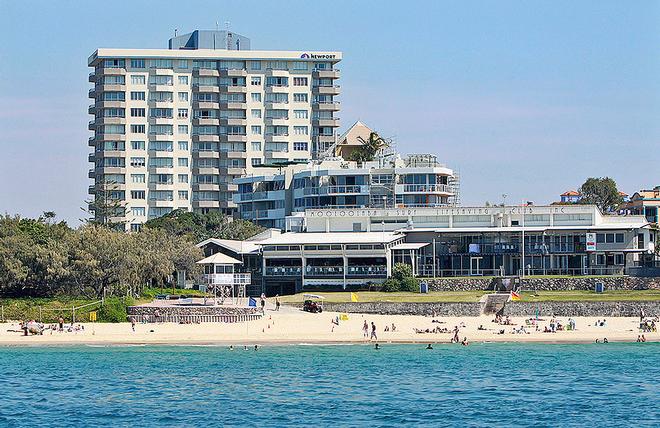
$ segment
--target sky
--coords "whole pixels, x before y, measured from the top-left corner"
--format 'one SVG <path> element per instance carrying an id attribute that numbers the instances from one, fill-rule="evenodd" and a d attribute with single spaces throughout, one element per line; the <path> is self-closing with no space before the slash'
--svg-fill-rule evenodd
<path id="1" fill-rule="evenodd" d="M 503 202 L 532 201 L 538 205 L 555 201 L 563 191 L 576 188 L 589 176 L 610 176 L 628 194 L 660 183 L 660 1 L 387 1 L 274 2 L 208 1 L 204 2 L 134 1 L 93 2 L 0 0 L 0 213 L 37 216 L 44 211 L 55 211 L 59 218 L 78 225 L 89 184 L 87 154 L 89 89 L 87 59 L 97 48 L 165 48 L 175 29 L 181 34 L 197 29 L 224 28 L 227 20 L 232 30 L 251 39 L 252 49 L 277 50 L 342 50 L 340 112 L 342 131 L 359 119 L 393 141 L 401 153 L 435 153 L 441 162 L 461 172 L 461 201 L 464 206 Z"/>

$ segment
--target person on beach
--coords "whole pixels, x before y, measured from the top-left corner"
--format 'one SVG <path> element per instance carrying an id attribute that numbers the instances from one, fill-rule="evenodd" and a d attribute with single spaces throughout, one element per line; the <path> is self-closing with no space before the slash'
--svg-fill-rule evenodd
<path id="1" fill-rule="evenodd" d="M 61 317 L 58 318 L 59 331 L 62 332 L 64 328 L 64 319 Z"/>
<path id="2" fill-rule="evenodd" d="M 369 326 L 366 320 L 365 319 L 363 326 L 363 335 L 364 339 L 368 339 L 369 335 Z"/>
<path id="3" fill-rule="evenodd" d="M 645 313 L 643 308 L 640 308 L 640 323 L 642 323 L 645 317 Z"/>
<path id="4" fill-rule="evenodd" d="M 642 333 L 641 338 L 641 342 L 646 342 L 645 334 L 644 336 Z"/>
<path id="5" fill-rule="evenodd" d="M 131 317 L 130 320 L 132 328 L 132 331 L 135 332 L 136 321 L 134 317 Z"/>
<path id="6" fill-rule="evenodd" d="M 280 309 L 280 305 L 281 305 L 279 297 L 279 295 L 276 295 L 275 297 L 276 301 L 275 303 L 276 305 L 276 309 L 274 310 L 279 311 Z"/>
<path id="7" fill-rule="evenodd" d="M 262 293 L 260 297 L 260 301 L 262 313 L 266 313 L 265 312 L 266 297 L 264 293 Z"/>
<path id="8" fill-rule="evenodd" d="M 373 321 L 371 324 L 372 329 L 371 330 L 371 340 L 377 340 L 376 327 Z"/>
<path id="9" fill-rule="evenodd" d="M 459 329 L 456 325 L 453 331 L 454 334 L 452 339 L 451 342 L 454 343 L 459 343 Z"/>

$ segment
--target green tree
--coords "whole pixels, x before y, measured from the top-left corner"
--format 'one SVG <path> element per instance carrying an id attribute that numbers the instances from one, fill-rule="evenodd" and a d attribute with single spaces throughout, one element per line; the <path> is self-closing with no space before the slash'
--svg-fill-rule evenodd
<path id="1" fill-rule="evenodd" d="M 115 181 L 105 181 L 107 182 L 97 183 L 94 190 L 94 196 L 85 202 L 85 207 L 80 208 L 89 215 L 88 219 L 83 219 L 85 222 L 117 230 L 124 230 L 128 208 L 127 204 L 121 197 L 119 186 Z"/>
<path id="2" fill-rule="evenodd" d="M 412 268 L 410 265 L 403 263 L 396 263 L 392 269 L 392 276 L 384 282 L 381 291 L 388 292 L 400 291 L 411 292 L 419 292 L 419 282 L 413 275 Z"/>
<path id="3" fill-rule="evenodd" d="M 150 220 L 145 223 L 145 228 L 150 229 L 160 229 L 177 236 L 187 236 L 191 241 L 200 242 L 209 238 L 229 239 L 244 240 L 262 231 L 264 228 L 246 220 L 235 220 L 221 213 L 213 212 L 202 214 L 180 210 L 175 210 L 163 216 Z"/>
<path id="4" fill-rule="evenodd" d="M 624 201 L 618 190 L 616 183 L 613 179 L 608 177 L 598 178 L 590 177 L 585 182 L 578 190 L 581 195 L 580 204 L 591 204 L 595 205 L 603 212 L 610 212 L 616 210 L 619 205 Z"/>
<path id="5" fill-rule="evenodd" d="M 349 154 L 347 161 L 363 162 L 372 161 L 379 151 L 390 146 L 392 141 L 380 137 L 376 132 L 371 132 L 367 140 L 364 140 L 361 136 L 356 138 L 363 144 L 355 149 Z"/>

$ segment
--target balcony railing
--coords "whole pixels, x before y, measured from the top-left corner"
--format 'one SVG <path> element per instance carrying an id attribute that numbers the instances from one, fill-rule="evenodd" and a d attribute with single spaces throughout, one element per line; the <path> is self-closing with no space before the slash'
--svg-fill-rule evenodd
<path id="1" fill-rule="evenodd" d="M 380 265 L 366 265 L 364 266 L 348 266 L 347 272 L 347 276 L 387 276 L 387 267 Z"/>
<path id="2" fill-rule="evenodd" d="M 266 276 L 300 276 L 302 273 L 302 267 L 298 266 L 282 266 L 280 267 L 266 267 L 266 273 L 265 271 Z"/>
<path id="3" fill-rule="evenodd" d="M 369 186 L 365 185 L 331 185 L 333 186 L 308 187 L 304 189 L 304 195 L 315 195 L 338 194 L 352 194 L 369 193 Z"/>
<path id="4" fill-rule="evenodd" d="M 319 276 L 323 277 L 332 276 L 344 276 L 344 270 L 343 266 L 306 266 L 305 276 L 312 276 L 310 277 Z"/>
<path id="5" fill-rule="evenodd" d="M 247 285 L 251 284 L 251 273 L 226 273 L 224 274 L 206 274 L 205 277 L 206 280 L 209 285 Z"/>
<path id="6" fill-rule="evenodd" d="M 400 190 L 404 193 L 436 193 L 440 192 L 445 193 L 452 193 L 452 189 L 451 186 L 444 184 L 402 184 Z"/>

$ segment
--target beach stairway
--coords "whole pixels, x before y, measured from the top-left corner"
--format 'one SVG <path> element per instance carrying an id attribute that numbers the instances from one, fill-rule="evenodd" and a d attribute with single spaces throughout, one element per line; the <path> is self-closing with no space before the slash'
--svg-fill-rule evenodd
<path id="1" fill-rule="evenodd" d="M 481 306 L 481 311 L 482 315 L 491 315 L 496 313 L 503 309 L 508 301 L 510 297 L 510 293 L 499 293 L 487 294 L 483 296 L 480 300 Z"/>

